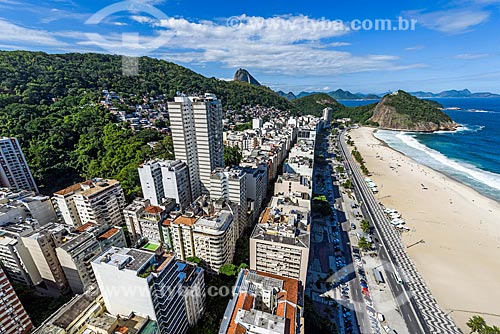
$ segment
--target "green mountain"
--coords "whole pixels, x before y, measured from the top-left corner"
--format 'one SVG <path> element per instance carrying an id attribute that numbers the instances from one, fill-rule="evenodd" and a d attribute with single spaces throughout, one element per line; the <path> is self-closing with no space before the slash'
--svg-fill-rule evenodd
<path id="1" fill-rule="evenodd" d="M 378 126 L 382 128 L 399 130 L 428 132 L 440 130 L 452 130 L 456 129 L 458 125 L 452 121 L 450 117 L 441 110 L 442 106 L 437 102 L 430 100 L 421 100 L 401 90 L 394 93 L 384 96 L 380 102 L 358 107 L 347 107 L 341 104 L 328 94 L 315 94 L 296 99 L 292 102 L 300 112 L 303 113 L 321 116 L 324 108 L 329 107 L 333 109 L 333 118 L 351 118 L 354 122 L 366 125 Z"/>
<path id="2" fill-rule="evenodd" d="M 341 89 L 337 89 L 337 90 L 326 93 L 327 94 L 333 98 L 337 100 L 376 100 L 380 99 L 380 97 L 374 94 L 351 93 L 350 91 L 345 91 Z M 321 94 L 323 93 L 315 92 L 300 92 L 296 97 L 296 98 L 300 98 L 316 94 Z"/>
<path id="3" fill-rule="evenodd" d="M 450 117 L 441 110 L 442 106 L 434 101 L 422 100 L 403 91 L 399 91 L 386 95 L 382 99 L 373 110 L 373 114 L 369 121 L 376 123 L 382 128 L 410 131 L 429 132 L 440 130 L 455 130 L 458 126 Z"/>
<path id="4" fill-rule="evenodd" d="M 293 92 L 286 93 L 282 91 L 278 91 L 277 93 L 278 95 L 286 98 L 291 101 L 296 99 L 297 98 Z"/>
<path id="5" fill-rule="evenodd" d="M 39 52 L 13 51 L 15 52 L 0 51 L 0 93 L 5 93 L 22 98 L 23 102 L 34 103 L 42 102 L 47 103 L 54 98 L 59 98 L 74 94 L 77 89 L 99 90 L 104 89 L 113 90 L 119 93 L 149 94 L 153 95 L 163 94 L 172 99 L 178 91 L 187 94 L 195 94 L 209 92 L 216 94 L 221 99 L 225 108 L 238 108 L 246 104 L 259 104 L 265 106 L 287 109 L 292 106 L 287 100 L 279 96 L 272 90 L 264 86 L 250 85 L 240 82 L 219 80 L 215 78 L 207 78 L 181 66 L 166 61 L 145 57 L 139 58 L 139 74 L 135 76 L 122 76 L 122 60 L 121 56 L 98 54 L 47 54 Z"/>
<path id="6" fill-rule="evenodd" d="M 321 116 L 324 109 L 327 108 L 331 108 L 335 111 L 333 112 L 346 108 L 332 97 L 325 93 L 319 93 L 315 94 L 309 95 L 293 100 L 292 102 L 296 109 L 302 114 L 309 114 L 319 116 Z"/>
<path id="7" fill-rule="evenodd" d="M 14 136 L 18 138 L 39 187 L 43 193 L 48 194 L 88 177 L 106 177 L 120 180 L 127 194 L 132 196 L 140 192 L 137 167 L 144 159 L 154 156 L 173 158 L 171 138 L 152 130 L 133 131 L 126 126 L 113 123 L 110 112 L 98 104 L 101 89 L 113 90 L 131 101 L 139 102 L 146 93 L 153 96 L 162 94 L 171 99 L 178 92 L 189 94 L 209 92 L 215 93 L 222 100 L 224 108 L 239 108 L 243 105 L 260 105 L 285 109 L 293 108 L 292 103 L 266 87 L 239 82 L 231 82 L 205 77 L 173 63 L 145 57 L 139 58 L 139 76 L 123 76 L 122 71 L 122 58 L 118 56 L 98 54 L 49 54 L 38 52 L 13 51 L 0 51 L 0 135 L 5 136 Z M 151 150 L 147 143 L 155 140 L 160 143 L 155 150 Z"/>

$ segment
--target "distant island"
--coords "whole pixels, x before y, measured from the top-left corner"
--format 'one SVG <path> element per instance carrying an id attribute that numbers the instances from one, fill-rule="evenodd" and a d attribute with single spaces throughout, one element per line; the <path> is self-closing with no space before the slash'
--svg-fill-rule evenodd
<path id="1" fill-rule="evenodd" d="M 388 93 L 378 94 L 373 94 L 353 93 L 340 89 L 326 93 L 316 92 L 301 92 L 296 95 L 292 92 L 286 93 L 282 91 L 277 91 L 277 94 L 288 99 L 288 100 L 292 101 L 296 99 L 312 95 L 321 94 L 326 94 L 337 100 L 380 100 L 382 96 L 386 95 Z M 479 92 L 473 93 L 467 89 L 461 90 L 448 90 L 437 93 L 428 92 L 422 91 L 410 92 L 411 95 L 420 98 L 500 98 L 500 94 L 497 94 L 489 92 Z"/>
<path id="2" fill-rule="evenodd" d="M 473 93 L 467 89 L 461 90 L 451 90 L 443 91 L 439 93 L 425 92 L 421 91 L 413 92 L 409 93 L 420 98 L 500 98 L 500 94 L 498 94 L 487 92 L 481 92 Z"/>
<path id="3" fill-rule="evenodd" d="M 337 89 L 337 90 L 326 93 L 316 92 L 300 92 L 297 96 L 292 92 L 286 93 L 282 91 L 278 91 L 277 94 L 288 99 L 289 100 L 293 100 L 301 98 L 312 95 L 322 94 L 326 94 L 333 98 L 337 100 L 377 100 L 381 97 L 375 94 L 352 93 L 348 91 L 345 91 L 341 89 Z"/>

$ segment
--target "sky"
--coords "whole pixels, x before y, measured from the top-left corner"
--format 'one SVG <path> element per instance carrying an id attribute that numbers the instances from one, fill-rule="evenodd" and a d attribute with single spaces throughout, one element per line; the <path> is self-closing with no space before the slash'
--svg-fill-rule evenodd
<path id="1" fill-rule="evenodd" d="M 426 0 L 352 0 L 348 1 L 330 0 L 214 0 L 210 1 L 165 0 L 94 1 L 72 0 L 0 0 L 0 50 L 31 50 L 52 53 L 81 52 L 93 52 L 155 57 L 180 64 L 206 76 L 230 80 L 238 68 L 245 68 L 263 84 L 285 92 L 346 90 L 378 94 L 399 89 L 410 91 L 438 91 L 467 88 L 474 92 L 485 91 L 500 93 L 500 0 L 458 0 L 454 1 Z"/>

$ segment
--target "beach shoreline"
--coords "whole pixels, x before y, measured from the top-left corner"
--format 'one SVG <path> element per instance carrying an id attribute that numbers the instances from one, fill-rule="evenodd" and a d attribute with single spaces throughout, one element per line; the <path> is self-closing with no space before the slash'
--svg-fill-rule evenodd
<path id="1" fill-rule="evenodd" d="M 498 202 L 497 200 L 491 196 L 482 193 L 476 189 L 466 184 L 462 183 L 460 179 L 455 177 L 451 175 L 444 174 L 444 173 L 434 168 L 421 163 L 415 160 L 410 156 L 403 152 L 393 147 L 392 147 L 383 140 L 379 138 L 374 135 L 380 129 L 367 127 L 367 129 L 373 129 L 373 138 L 378 141 L 379 141 L 380 145 L 385 147 L 388 149 L 395 151 L 395 152 L 404 156 L 421 166 L 428 168 L 437 173 L 444 176 L 457 183 L 468 188 L 470 190 L 474 192 L 479 196 L 485 197 L 493 201 Z M 391 130 L 383 129 L 387 131 L 401 132 L 401 130 Z"/>
<path id="2" fill-rule="evenodd" d="M 378 186 L 379 192 L 376 198 L 388 208 L 399 210 L 411 231 L 403 234 L 402 239 L 405 245 L 417 244 L 407 250 L 443 311 L 448 312 L 462 330 L 467 333 L 466 321 L 475 314 L 482 314 L 488 323 L 500 325 L 500 318 L 486 314 L 500 315 L 500 243 L 500 207 L 500 203 L 459 182 L 431 168 L 417 162 L 374 136 L 375 128 L 359 128 L 350 131 L 350 135 L 372 175 L 370 177 Z M 425 243 L 417 243 L 422 239 Z"/>

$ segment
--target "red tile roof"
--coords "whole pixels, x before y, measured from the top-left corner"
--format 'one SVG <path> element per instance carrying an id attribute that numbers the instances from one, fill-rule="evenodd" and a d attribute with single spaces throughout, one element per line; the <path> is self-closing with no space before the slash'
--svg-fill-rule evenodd
<path id="1" fill-rule="evenodd" d="M 145 212 L 155 214 L 160 213 L 164 210 L 160 207 L 156 206 L 149 206 L 145 208 Z"/>
<path id="2" fill-rule="evenodd" d="M 106 232 L 98 237 L 97 239 L 100 241 L 108 239 L 115 235 L 119 230 L 118 228 L 112 228 Z"/>
<path id="3" fill-rule="evenodd" d="M 97 225 L 91 222 L 88 222 L 76 228 L 76 231 L 81 233 L 82 232 L 83 232 L 92 227 L 96 226 Z"/>
<path id="4" fill-rule="evenodd" d="M 178 216 L 174 221 L 175 224 L 179 224 L 183 225 L 190 226 L 194 225 L 198 219 L 199 218 L 193 217 Z"/>
<path id="5" fill-rule="evenodd" d="M 297 304 L 299 298 L 298 294 L 301 288 L 300 282 L 296 279 L 260 272 L 256 273 L 260 275 L 281 280 L 284 282 L 283 286 L 283 290 L 278 293 L 278 303 L 276 311 L 276 315 L 285 318 L 285 334 L 295 334 L 296 328 L 297 306 L 293 306 Z M 245 292 L 241 292 L 237 298 L 228 329 L 226 334 L 245 334 L 246 330 L 235 321 L 238 310 L 242 309 L 243 310 L 249 311 L 253 308 L 255 296 L 249 294 Z M 245 275 L 248 275 L 248 270 L 246 270 Z"/>

